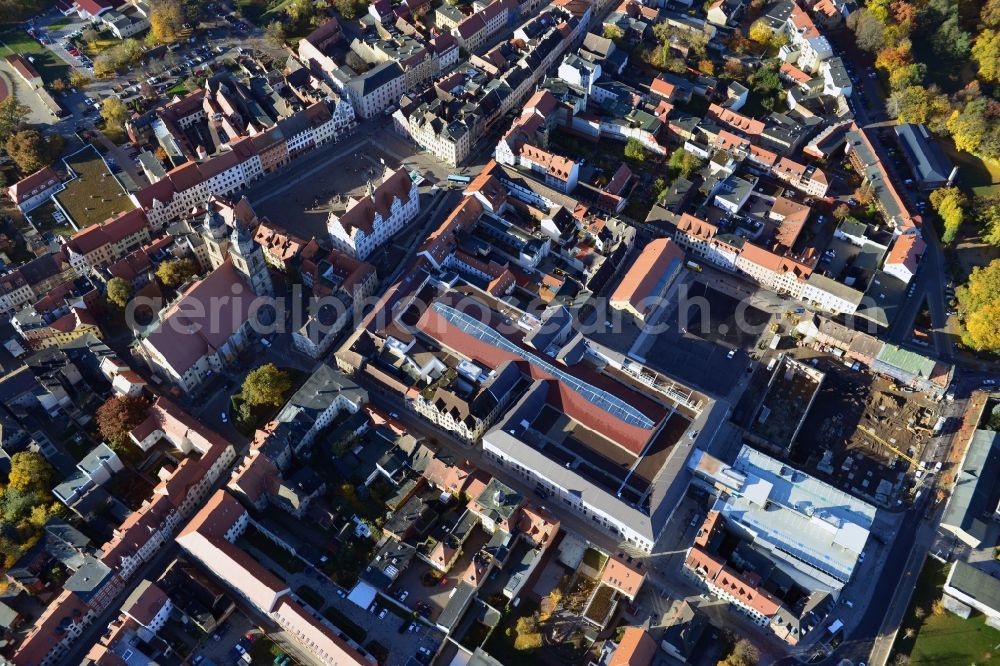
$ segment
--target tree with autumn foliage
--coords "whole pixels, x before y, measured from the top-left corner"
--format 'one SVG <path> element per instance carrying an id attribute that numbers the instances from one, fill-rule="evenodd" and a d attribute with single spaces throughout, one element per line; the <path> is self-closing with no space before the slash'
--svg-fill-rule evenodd
<path id="1" fill-rule="evenodd" d="M 750 39 L 759 44 L 769 44 L 774 36 L 774 31 L 766 20 L 762 18 L 755 21 L 750 27 L 748 34 Z"/>
<path id="2" fill-rule="evenodd" d="M 915 23 L 917 16 L 917 8 L 912 4 L 903 0 L 898 0 L 890 4 L 890 12 L 895 23 L 909 31 Z"/>
<path id="3" fill-rule="evenodd" d="M 9 486 L 22 493 L 34 490 L 48 490 L 55 470 L 46 460 L 41 453 L 30 451 L 24 451 L 11 455 L 11 470 L 9 474 Z"/>
<path id="4" fill-rule="evenodd" d="M 186 258 L 182 258 L 161 263 L 155 274 L 157 278 L 163 285 L 171 288 L 175 288 L 183 284 L 198 274 L 198 268 L 193 260 Z"/>
<path id="5" fill-rule="evenodd" d="M 983 5 L 980 14 L 980 20 L 986 27 L 993 28 L 1000 27 L 1000 0 L 987 0 Z"/>
<path id="6" fill-rule="evenodd" d="M 965 344 L 978 351 L 1000 352 L 1000 259 L 996 259 L 986 266 L 974 268 L 967 283 L 956 290 L 959 312 L 963 326 L 962 339 Z"/>
<path id="7" fill-rule="evenodd" d="M 941 239 L 943 243 L 949 243 L 953 241 L 964 219 L 964 208 L 968 203 L 964 194 L 956 187 L 938 189 L 930 193 L 929 201 L 943 221 L 944 229 Z"/>
<path id="8" fill-rule="evenodd" d="M 177 41 L 183 28 L 184 18 L 183 6 L 180 0 L 151 0 L 150 25 L 150 33 L 157 42 L 163 44 L 169 44 Z"/>
<path id="9" fill-rule="evenodd" d="M 854 32 L 857 45 L 864 50 L 875 54 L 885 46 L 884 23 L 872 10 L 870 6 L 851 12 L 847 19 L 847 26 Z"/>
<path id="10" fill-rule="evenodd" d="M 979 77 L 988 82 L 1000 82 L 1000 30 L 987 29 L 981 32 L 976 38 L 971 50 L 972 59 L 977 63 Z"/>
<path id="11" fill-rule="evenodd" d="M 286 396 L 292 387 L 292 382 L 288 373 L 281 370 L 271 363 L 267 363 L 248 373 L 244 380 L 242 388 L 242 397 L 246 403 L 255 406 L 279 406 L 283 404 Z"/>
<path id="12" fill-rule="evenodd" d="M 145 398 L 116 395 L 106 401 L 96 412 L 96 421 L 98 429 L 102 436 L 115 451 L 121 454 L 128 453 L 129 432 L 145 420 L 151 405 Z"/>
<path id="13" fill-rule="evenodd" d="M 984 98 L 977 98 L 967 102 L 961 111 L 954 111 L 947 121 L 947 129 L 951 134 L 957 149 L 992 159 L 1000 159 L 1000 107 L 1000 103 Z"/>
<path id="14" fill-rule="evenodd" d="M 922 86 L 909 86 L 891 94 L 887 104 L 887 111 L 901 123 L 921 123 L 926 124 L 933 130 L 938 131 L 943 129 L 951 110 L 947 95 L 942 94 L 933 86 L 929 88 Z"/>
<path id="15" fill-rule="evenodd" d="M 876 54 L 875 67 L 889 73 L 896 68 L 908 66 L 912 61 L 912 54 L 908 44 L 903 46 L 887 47 L 882 49 Z"/>

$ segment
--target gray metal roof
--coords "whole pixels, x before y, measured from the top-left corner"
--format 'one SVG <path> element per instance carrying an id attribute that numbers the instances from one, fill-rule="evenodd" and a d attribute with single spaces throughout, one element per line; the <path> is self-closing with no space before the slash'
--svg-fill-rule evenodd
<path id="1" fill-rule="evenodd" d="M 301 418 L 302 414 L 313 420 L 328 408 L 340 396 L 354 403 L 367 403 L 367 392 L 350 378 L 326 364 L 321 364 L 287 402 L 277 417 L 277 421 L 288 422 Z"/>
<path id="2" fill-rule="evenodd" d="M 93 557 L 87 556 L 84 565 L 65 581 L 64 589 L 71 591 L 85 601 L 102 589 L 105 581 L 115 573 L 107 565 Z"/>
<path id="3" fill-rule="evenodd" d="M 982 605 L 1000 613 L 1000 580 L 962 561 L 955 561 L 946 582 L 945 589 L 952 588 L 974 599 Z"/>
<path id="4" fill-rule="evenodd" d="M 876 511 L 875 507 L 811 476 L 744 445 L 731 468 L 705 454 L 700 456 L 696 471 L 704 476 L 724 478 L 736 489 L 716 506 L 729 523 L 740 527 L 751 534 L 755 543 L 763 544 L 794 566 L 807 572 L 818 581 L 833 588 L 850 579 L 859 555 L 865 547 Z M 744 476 L 718 476 L 730 469 Z"/>
<path id="5" fill-rule="evenodd" d="M 437 625 L 449 632 L 460 620 L 473 596 L 476 594 L 476 587 L 465 581 L 460 581 L 455 588 L 453 593 L 444 609 L 437 620 Z"/>
<path id="6" fill-rule="evenodd" d="M 971 439 L 950 499 L 942 517 L 941 524 L 955 531 L 963 532 L 979 541 L 985 537 L 990 522 L 983 516 L 994 511 L 997 505 L 997 480 L 1000 476 L 1000 447 L 996 446 L 1000 438 L 1000 433 L 983 430 L 976 430 Z"/>
<path id="7" fill-rule="evenodd" d="M 533 471 L 558 486 L 571 491 L 586 504 L 594 507 L 626 524 L 649 540 L 654 540 L 666 522 L 665 517 L 654 526 L 650 517 L 614 496 L 575 471 L 550 458 L 520 439 L 501 428 L 497 428 L 486 433 L 483 440 L 499 449 L 522 466 Z"/>
<path id="8" fill-rule="evenodd" d="M 917 179 L 924 182 L 932 182 L 947 181 L 953 166 L 923 124 L 902 124 L 895 126 L 894 130 L 908 162 Z"/>
<path id="9" fill-rule="evenodd" d="M 807 284 L 822 290 L 844 300 L 858 305 L 864 297 L 864 292 L 863 292 L 820 274 L 813 272 L 807 280 Z"/>

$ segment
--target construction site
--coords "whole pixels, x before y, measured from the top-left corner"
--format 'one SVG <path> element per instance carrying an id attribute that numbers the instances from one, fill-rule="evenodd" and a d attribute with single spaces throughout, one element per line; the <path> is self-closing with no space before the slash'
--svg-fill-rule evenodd
<path id="1" fill-rule="evenodd" d="M 787 454 L 798 437 L 806 418 L 824 380 L 824 373 L 814 367 L 783 355 L 772 370 L 764 395 L 746 433 L 749 441 L 772 452 Z"/>
<path id="2" fill-rule="evenodd" d="M 906 500 L 914 479 L 923 473 L 918 467 L 923 448 L 933 435 L 938 409 L 936 403 L 906 387 L 898 388 L 892 380 L 849 368 L 832 358 L 818 362 L 826 376 L 801 429 L 802 434 L 794 442 L 790 455 L 793 462 L 812 470 L 842 489 L 866 497 L 883 506 L 895 506 Z"/>

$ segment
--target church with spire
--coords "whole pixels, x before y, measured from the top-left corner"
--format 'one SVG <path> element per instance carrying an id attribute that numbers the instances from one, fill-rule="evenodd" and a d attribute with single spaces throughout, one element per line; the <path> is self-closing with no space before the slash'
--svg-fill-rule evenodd
<path id="1" fill-rule="evenodd" d="M 216 270 L 228 260 L 258 296 L 274 296 L 274 290 L 262 247 L 253 236 L 260 221 L 245 198 L 233 205 L 220 200 L 213 200 L 204 214 L 200 232 L 203 248 L 196 254 L 206 270 Z"/>
<path id="2" fill-rule="evenodd" d="M 260 221 L 245 198 L 234 204 L 214 198 L 204 211 L 191 221 L 188 245 L 201 267 L 203 275 L 181 287 L 174 302 L 159 311 L 156 321 L 140 334 L 136 354 L 157 374 L 184 391 L 191 391 L 214 373 L 218 373 L 238 358 L 240 352 L 256 339 L 260 329 L 255 328 L 255 323 L 267 324 L 257 297 L 274 296 L 274 289 L 263 249 L 253 236 Z"/>

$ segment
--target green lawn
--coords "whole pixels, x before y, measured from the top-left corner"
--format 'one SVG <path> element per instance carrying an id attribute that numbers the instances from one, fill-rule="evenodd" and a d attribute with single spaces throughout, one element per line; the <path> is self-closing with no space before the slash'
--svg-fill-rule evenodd
<path id="1" fill-rule="evenodd" d="M 959 167 L 958 182 L 965 189 L 978 196 L 987 197 L 1000 192 L 1000 162 L 992 160 L 984 160 L 970 153 L 958 151 L 950 139 L 943 138 L 938 141 L 946 155 Z"/>
<path id="2" fill-rule="evenodd" d="M 963 666 L 1000 663 L 1000 653 L 993 650 L 1000 642 L 1000 631 L 985 625 L 985 618 L 981 615 L 974 615 L 967 620 L 945 611 L 943 615 L 935 616 L 932 612 L 932 604 L 941 597 L 943 585 L 947 577 L 948 568 L 936 560 L 928 558 L 919 578 L 911 604 L 894 647 L 894 653 L 910 654 L 911 664 L 923 664 L 929 666 Z M 914 639 L 908 639 L 905 634 L 910 627 L 918 632 Z M 916 608 L 922 608 L 925 614 L 922 620 L 917 617 Z"/>
<path id="3" fill-rule="evenodd" d="M 33 65 L 46 83 L 68 76 L 70 68 L 67 64 L 25 32 L 12 27 L 2 27 L 0 31 L 0 55 L 4 56 L 19 53 L 25 56 L 31 56 L 34 60 Z"/>

